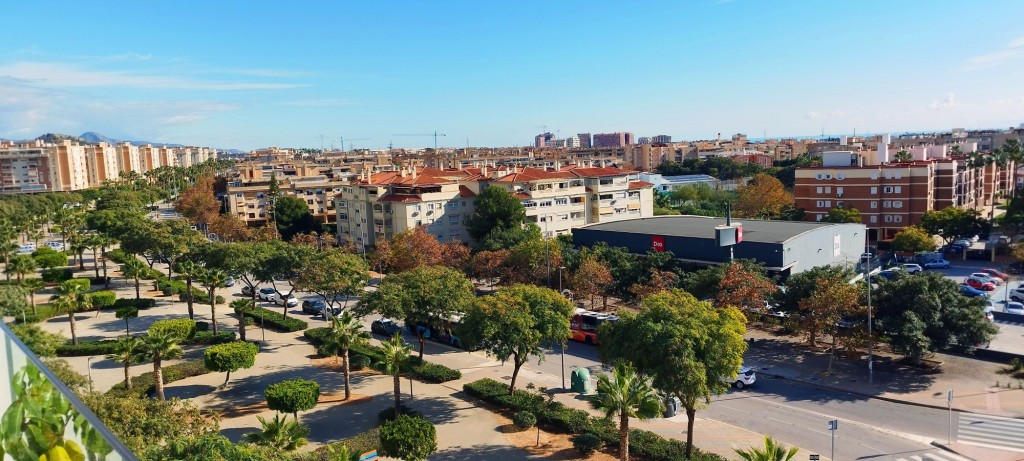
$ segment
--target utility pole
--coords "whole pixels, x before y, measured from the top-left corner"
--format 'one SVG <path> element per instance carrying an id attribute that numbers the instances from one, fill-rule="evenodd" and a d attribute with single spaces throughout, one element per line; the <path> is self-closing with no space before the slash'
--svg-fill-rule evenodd
<path id="1" fill-rule="evenodd" d="M 867 250 L 864 254 L 868 255 L 865 274 L 865 278 L 867 285 L 867 299 L 868 321 L 868 331 L 869 335 L 868 352 L 868 359 L 869 385 L 873 384 L 873 319 L 871 303 L 871 296 L 872 286 L 870 278 L 871 274 L 871 261 L 873 257 Z"/>

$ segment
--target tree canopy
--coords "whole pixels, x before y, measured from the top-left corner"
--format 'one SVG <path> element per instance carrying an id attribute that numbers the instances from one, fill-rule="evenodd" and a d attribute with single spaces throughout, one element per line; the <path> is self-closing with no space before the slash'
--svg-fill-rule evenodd
<path id="1" fill-rule="evenodd" d="M 783 217 L 783 212 L 794 203 L 793 195 L 785 189 L 784 185 L 777 179 L 766 174 L 756 174 L 747 185 L 740 187 L 737 191 L 737 196 L 734 207 L 738 214 L 744 217 L 764 219 L 778 219 Z"/>
<path id="2" fill-rule="evenodd" d="M 470 236 L 479 242 L 493 232 L 502 232 L 521 228 L 526 219 L 525 209 L 520 201 L 504 188 L 493 186 L 488 186 L 476 197 L 474 213 L 466 219 L 466 226 Z"/>
<path id="3" fill-rule="evenodd" d="M 898 232 L 894 237 L 891 245 L 894 250 L 903 252 L 916 253 L 935 251 L 936 247 L 935 242 L 931 235 L 919 226 L 907 226 Z"/>
<path id="4" fill-rule="evenodd" d="M 287 241 L 297 234 L 315 232 L 320 232 L 322 229 L 321 223 L 317 222 L 310 213 L 306 201 L 297 197 L 291 196 L 281 196 L 276 201 L 274 208 L 274 215 L 278 231 L 283 239 Z"/>
<path id="5" fill-rule="evenodd" d="M 988 234 L 992 224 L 983 218 L 977 210 L 970 210 L 954 207 L 947 207 L 941 210 L 925 211 L 919 227 L 931 235 L 938 235 L 947 243 L 951 242 L 958 238 Z"/>
<path id="6" fill-rule="evenodd" d="M 856 208 L 851 207 L 847 208 L 841 207 L 834 207 L 829 212 L 827 216 L 822 220 L 826 222 L 837 223 L 862 223 L 860 211 Z"/>
<path id="7" fill-rule="evenodd" d="M 316 258 L 307 259 L 302 265 L 294 282 L 296 289 L 314 293 L 320 296 L 332 310 L 339 298 L 344 298 L 347 306 L 347 297 L 361 294 L 369 279 L 369 268 L 365 260 L 359 255 L 344 252 L 338 249 L 321 252 Z"/>

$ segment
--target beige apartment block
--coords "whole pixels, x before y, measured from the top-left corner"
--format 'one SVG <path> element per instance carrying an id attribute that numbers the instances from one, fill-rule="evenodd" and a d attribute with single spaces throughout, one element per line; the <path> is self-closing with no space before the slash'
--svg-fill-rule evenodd
<path id="1" fill-rule="evenodd" d="M 117 145 L 118 163 L 120 172 L 124 175 L 125 173 L 132 172 L 142 174 L 144 170 L 140 161 L 140 155 L 138 147 L 127 142 L 124 142 Z"/>
<path id="2" fill-rule="evenodd" d="M 86 161 L 88 169 L 89 182 L 91 187 L 99 187 L 106 181 L 115 181 L 119 179 L 120 173 L 117 149 L 113 146 L 101 142 L 101 143 L 86 146 Z"/>
<path id="3" fill-rule="evenodd" d="M 50 183 L 52 191 L 70 191 L 86 189 L 90 186 L 85 146 L 74 144 L 70 141 L 65 141 L 52 147 L 50 151 Z"/>
<path id="4" fill-rule="evenodd" d="M 587 197 L 586 216 L 587 224 L 615 221 L 653 216 L 653 184 L 639 180 L 639 172 L 623 170 L 618 168 L 573 168 L 571 172 L 584 180 L 584 185 L 588 193 Z"/>
<path id="5" fill-rule="evenodd" d="M 584 179 L 577 176 L 569 170 L 550 171 L 534 168 L 514 169 L 509 173 L 491 181 L 490 185 L 504 188 L 521 200 L 526 212 L 527 221 L 538 224 L 546 238 L 570 233 L 572 228 L 586 224 L 586 198 L 587 192 L 584 186 Z"/>
<path id="6" fill-rule="evenodd" d="M 156 147 L 148 144 L 139 146 L 140 164 L 144 173 L 155 170 L 161 166 L 160 157 L 160 147 Z"/>
<path id="7" fill-rule="evenodd" d="M 266 165 L 247 162 L 237 167 L 238 177 L 228 181 L 226 196 L 229 212 L 249 224 L 266 222 L 269 210 L 272 204 L 268 196 L 272 172 L 277 181 L 282 196 L 294 196 L 306 202 L 312 216 L 318 221 L 324 223 L 333 223 L 336 217 L 333 198 L 340 191 L 340 187 L 348 183 L 348 178 L 322 174 L 316 165 L 305 163 L 294 165 L 281 165 L 276 170 L 274 165 Z"/>

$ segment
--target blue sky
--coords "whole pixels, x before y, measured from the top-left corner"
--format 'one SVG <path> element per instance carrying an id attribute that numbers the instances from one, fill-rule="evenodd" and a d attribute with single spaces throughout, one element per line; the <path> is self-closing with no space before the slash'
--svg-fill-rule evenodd
<path id="1" fill-rule="evenodd" d="M 0 53 L 0 138 L 24 139 L 48 132 L 98 132 L 112 137 L 249 149 L 267 146 L 318 147 L 344 137 L 358 147 L 432 146 L 432 137 L 393 137 L 398 133 L 446 133 L 442 146 L 528 145 L 543 126 L 560 133 L 630 131 L 639 136 L 669 134 L 678 139 L 707 139 L 742 131 L 755 138 L 830 133 L 897 132 L 964 127 L 1005 127 L 1024 123 L 1024 2 L 846 2 L 703 1 L 409 2 L 130 2 L 26 1 L 7 4 Z"/>

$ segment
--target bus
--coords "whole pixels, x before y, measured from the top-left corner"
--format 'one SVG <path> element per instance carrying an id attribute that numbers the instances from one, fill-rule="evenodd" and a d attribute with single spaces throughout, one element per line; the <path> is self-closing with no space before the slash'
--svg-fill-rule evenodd
<path id="1" fill-rule="evenodd" d="M 594 345 L 598 345 L 597 334 L 598 329 L 603 322 L 613 322 L 619 320 L 619 317 L 612 314 L 591 311 L 581 308 L 576 308 L 573 316 L 570 321 L 570 339 L 588 344 Z"/>
<path id="2" fill-rule="evenodd" d="M 433 327 L 423 322 L 415 322 L 406 321 L 405 323 L 409 332 L 417 336 L 423 331 L 424 338 L 459 348 L 463 348 L 461 341 L 453 332 L 458 326 L 461 321 L 461 317 L 456 315 L 434 322 L 435 326 Z"/>

